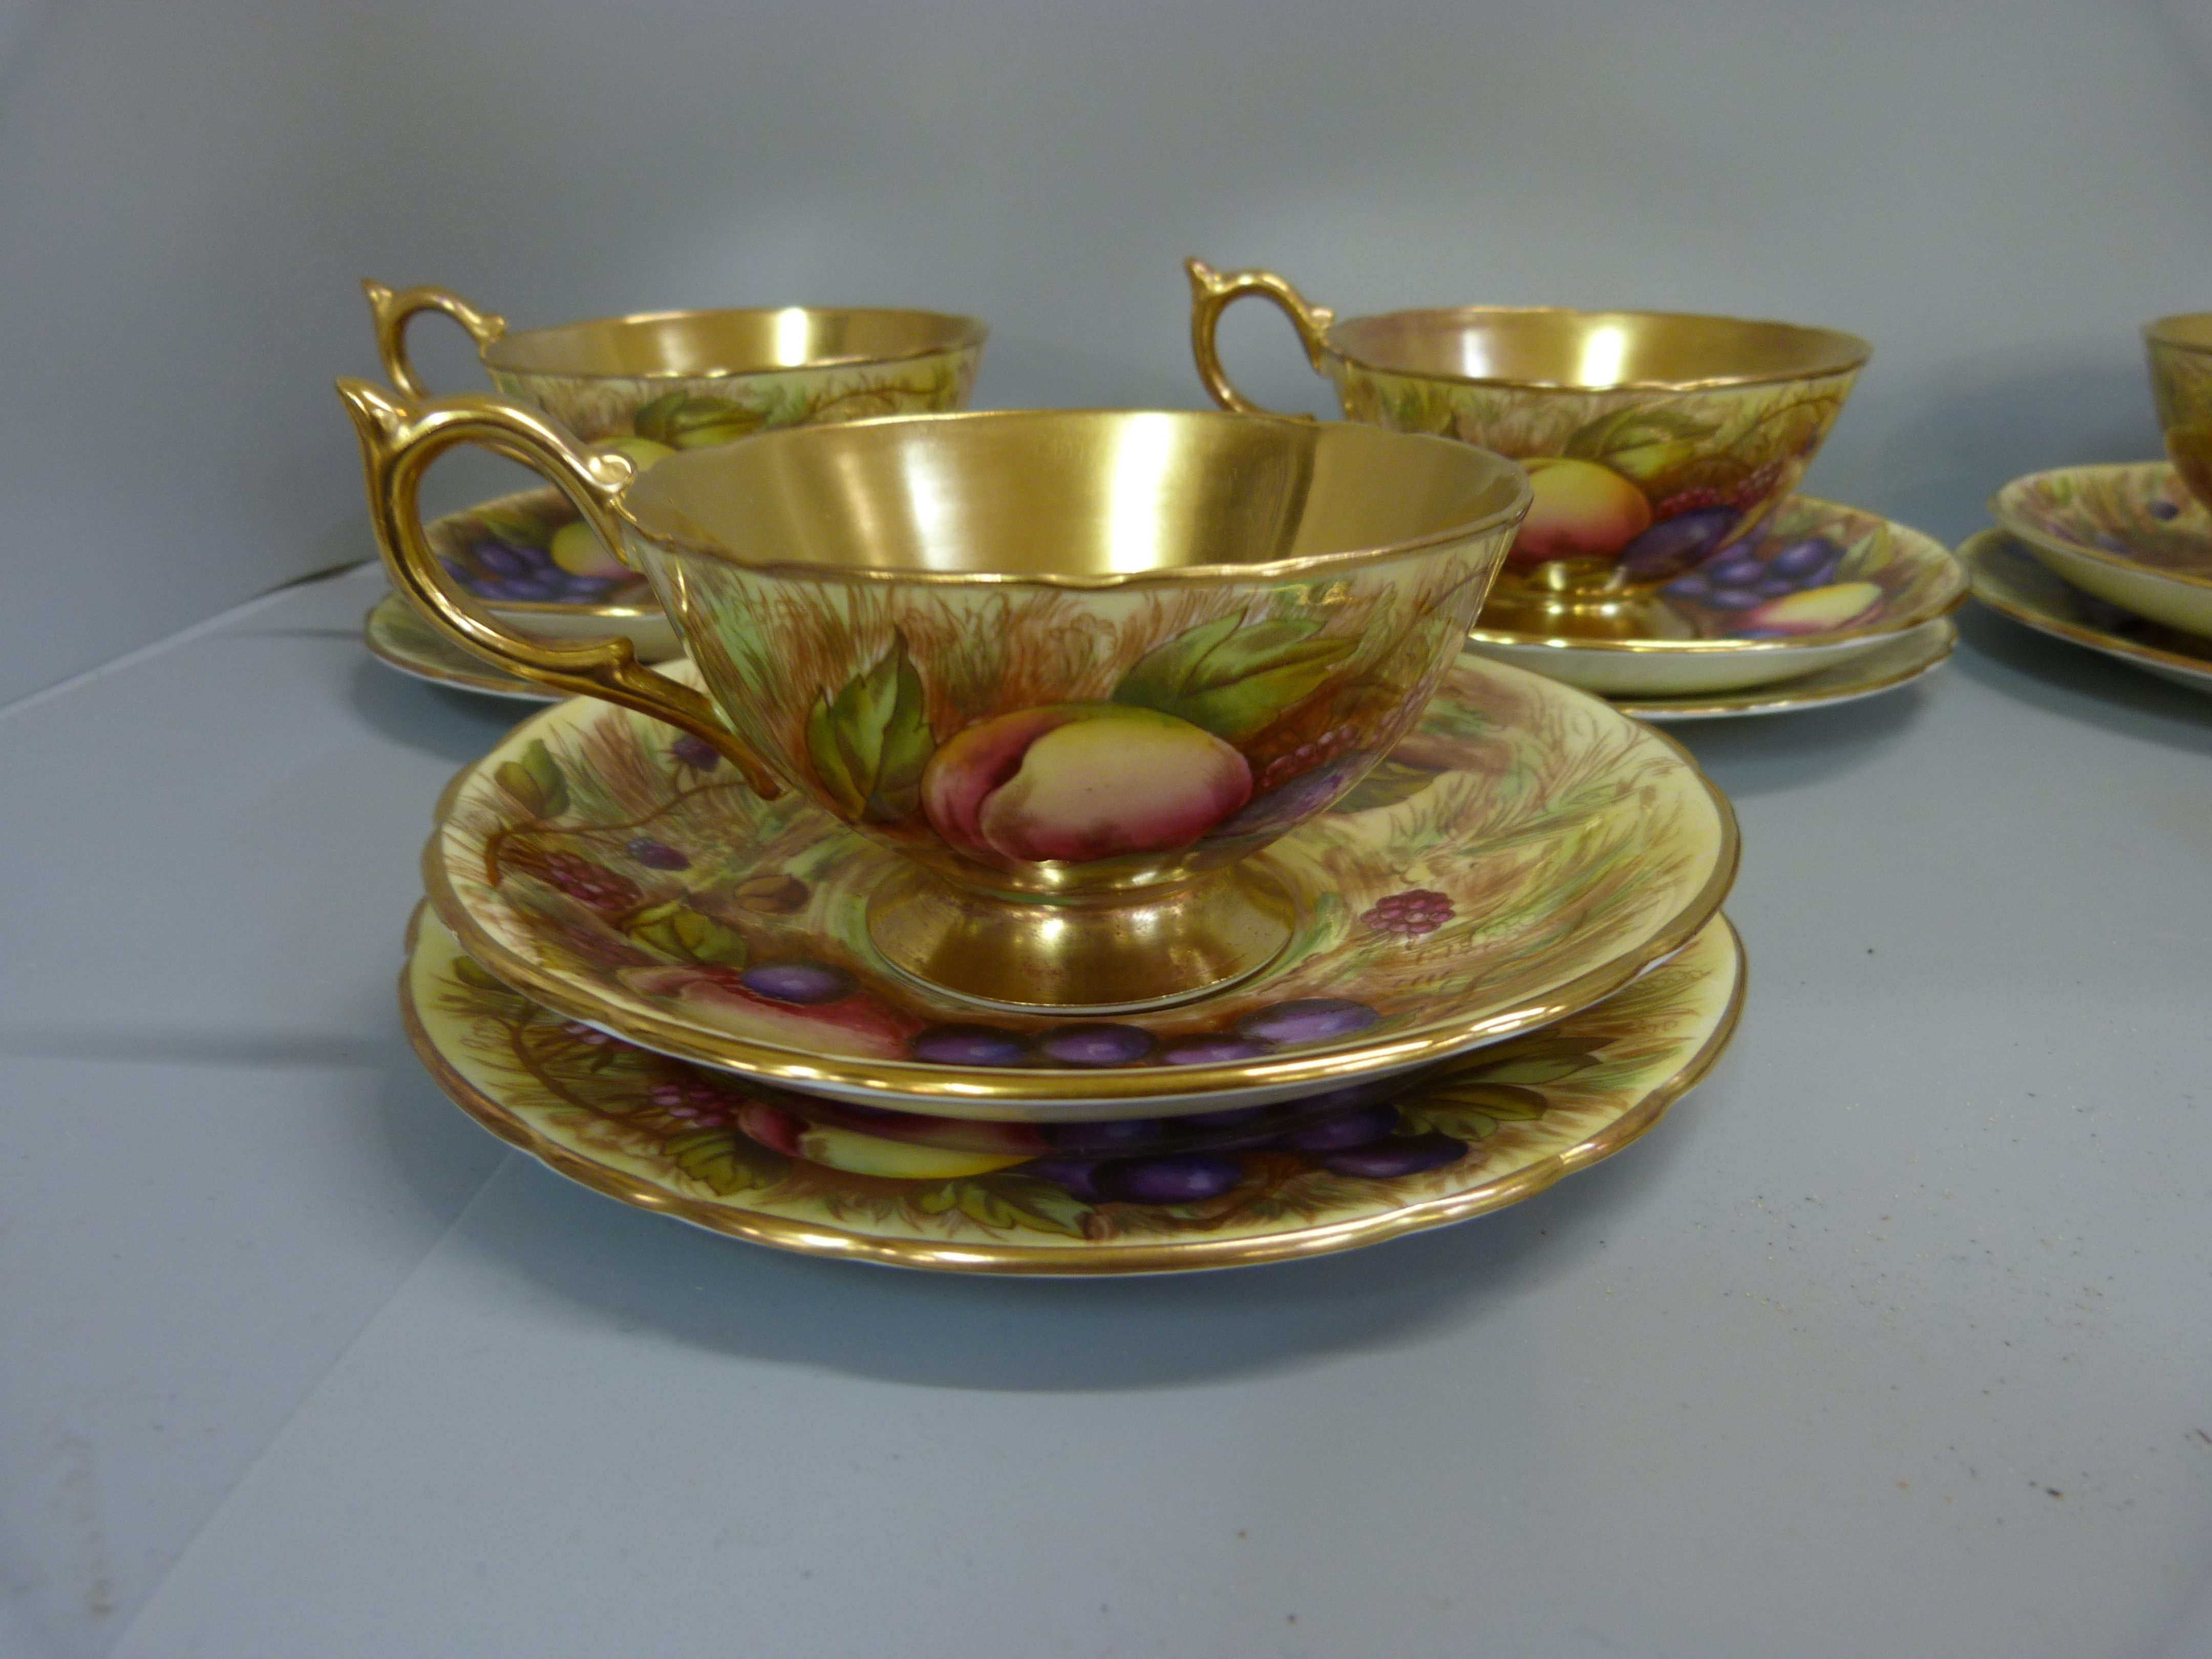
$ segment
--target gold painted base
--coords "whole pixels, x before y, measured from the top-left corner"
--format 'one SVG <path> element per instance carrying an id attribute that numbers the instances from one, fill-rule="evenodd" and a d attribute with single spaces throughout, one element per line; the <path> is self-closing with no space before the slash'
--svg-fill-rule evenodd
<path id="1" fill-rule="evenodd" d="M 1259 859 L 1248 859 L 1168 894 L 1140 902 L 1068 904 L 1000 901 L 957 888 L 916 866 L 908 866 L 877 890 L 867 905 L 869 936 L 889 967 L 921 983 L 986 1007 L 1020 1012 L 1105 1015 L 1160 1009 L 1224 990 L 1267 967 L 1288 944 L 1297 915 L 1288 886 Z"/>
<path id="2" fill-rule="evenodd" d="M 1509 583 L 1501 576 L 1486 599 L 1479 627 L 1547 637 L 1597 640 L 1632 640 L 1650 636 L 1665 608 L 1656 597 L 1660 581 L 1575 589 Z"/>

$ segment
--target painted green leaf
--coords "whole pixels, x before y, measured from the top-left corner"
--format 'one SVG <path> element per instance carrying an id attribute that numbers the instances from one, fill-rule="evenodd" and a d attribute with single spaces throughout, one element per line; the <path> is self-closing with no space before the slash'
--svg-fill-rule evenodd
<path id="1" fill-rule="evenodd" d="M 1387 759 L 1377 764 L 1359 784 L 1330 805 L 1329 811 L 1340 814 L 1351 814 L 1395 805 L 1409 799 L 1428 787 L 1439 775 L 1437 770 Z"/>
<path id="2" fill-rule="evenodd" d="M 745 939 L 730 926 L 693 908 L 680 899 L 653 905 L 634 915 L 624 929 L 636 942 L 681 961 L 743 968 L 750 957 Z"/>
<path id="3" fill-rule="evenodd" d="M 1126 672 L 1112 694 L 1112 702 L 1151 708 L 1186 720 L 1234 744 L 1254 736 L 1316 689 L 1356 643 L 1346 638 L 1316 638 L 1322 623 L 1313 621 L 1273 621 L 1243 628 L 1233 614 L 1188 629 L 1151 650 Z"/>
<path id="4" fill-rule="evenodd" d="M 1077 1238 L 1085 1237 L 1085 1225 L 1091 1206 L 1061 1186 L 1034 1177 L 1006 1173 L 963 1182 L 961 1205 L 963 1212 L 988 1224 L 1001 1227 L 1013 1224 Z M 986 1220 L 985 1209 L 991 1217 L 1005 1218 Z"/>
<path id="5" fill-rule="evenodd" d="M 1640 450 L 1673 444 L 1691 444 L 1711 438 L 1717 427 L 1680 410 L 1660 408 L 1630 408 L 1594 420 L 1577 428 L 1562 445 L 1561 453 L 1568 458 L 1601 462 L 1626 471 L 1616 458 Z"/>
<path id="6" fill-rule="evenodd" d="M 550 528 L 540 513 L 509 507 L 493 501 L 473 508 L 470 515 L 489 535 L 514 545 L 542 547 L 549 541 Z"/>
<path id="7" fill-rule="evenodd" d="M 1882 556 L 1887 552 L 1888 536 L 1885 528 L 1876 527 L 1854 540 L 1845 547 L 1837 563 L 1835 580 L 1856 579 L 1870 570 L 1878 569 L 1885 561 Z"/>
<path id="8" fill-rule="evenodd" d="M 678 1133 L 663 1143 L 663 1150 L 684 1173 L 722 1196 L 773 1184 L 780 1177 L 786 1160 L 733 1131 L 718 1128 L 702 1128 Z"/>
<path id="9" fill-rule="evenodd" d="M 891 648 L 868 670 L 850 678 L 833 699 L 825 693 L 809 713 L 806 732 L 809 757 L 820 785 L 845 817 L 878 823 L 896 823 L 912 816 L 918 806 L 921 775 L 936 744 L 926 717 L 922 687 L 902 635 L 895 635 Z"/>
<path id="10" fill-rule="evenodd" d="M 704 447 L 745 436 L 760 427 L 765 417 L 764 411 L 718 398 L 672 392 L 640 407 L 633 421 L 635 434 L 679 450 Z"/>
<path id="11" fill-rule="evenodd" d="M 520 761 L 505 762 L 495 769 L 494 778 L 498 786 L 533 817 L 550 819 L 559 816 L 569 805 L 569 793 L 565 776 L 542 739 L 532 742 Z"/>
<path id="12" fill-rule="evenodd" d="M 509 988 L 472 960 L 464 956 L 456 956 L 452 962 L 452 971 L 455 978 L 473 989 L 489 992 L 507 992 Z"/>

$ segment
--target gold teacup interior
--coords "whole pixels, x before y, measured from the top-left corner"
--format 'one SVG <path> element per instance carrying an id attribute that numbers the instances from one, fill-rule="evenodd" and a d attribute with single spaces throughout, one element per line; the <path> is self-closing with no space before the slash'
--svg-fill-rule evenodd
<path id="1" fill-rule="evenodd" d="M 1309 424 L 1227 414 L 1133 411 L 1024 411 L 929 416 L 780 431 L 665 459 L 629 488 L 623 503 L 647 536 L 687 544 L 750 564 L 896 573 L 1107 580 L 1142 573 L 1259 564 L 1403 547 L 1472 536 L 1516 512 L 1527 496 L 1525 477 L 1511 462 L 1468 446 L 1354 424 Z"/>
<path id="2" fill-rule="evenodd" d="M 1866 342 L 1846 333 L 1788 324 L 1681 313 L 1479 307 L 1407 311 L 1350 319 L 1332 327 L 1328 340 L 1347 357 L 1370 367 L 1419 375 L 1585 390 L 1642 386 L 1676 386 L 1798 379 L 1852 370 L 1869 355 Z"/>
<path id="3" fill-rule="evenodd" d="M 972 319 L 922 311 L 787 307 L 668 313 L 589 320 L 506 335 L 484 349 L 483 361 L 491 367 L 521 373 L 626 377 L 701 377 L 905 359 L 981 343 L 985 327 Z"/>

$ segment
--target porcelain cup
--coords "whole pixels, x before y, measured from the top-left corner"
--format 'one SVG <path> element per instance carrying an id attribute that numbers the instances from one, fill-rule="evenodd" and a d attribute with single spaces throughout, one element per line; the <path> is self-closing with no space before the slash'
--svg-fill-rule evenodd
<path id="1" fill-rule="evenodd" d="M 460 642 L 544 684 L 613 701 L 671 723 L 730 759 L 763 794 L 795 787 L 841 822 L 905 855 L 902 876 L 872 895 L 868 930 L 888 963 L 927 982 L 991 1006 L 1097 1012 L 1163 1006 L 1227 986 L 1267 965 L 1288 940 L 1292 917 L 1261 849 L 1349 790 L 1415 723 L 1462 644 L 1530 498 L 1526 474 L 1494 453 L 1431 437 L 1243 415 L 1093 410 L 922 416 L 780 431 L 666 459 L 642 475 L 617 453 L 580 447 L 536 410 L 481 396 L 404 404 L 365 381 L 340 381 L 362 441 L 372 508 L 395 582 Z M 421 471 L 439 453 L 470 441 L 530 461 L 562 488 L 605 543 L 649 577 L 712 697 L 638 666 L 623 642 L 551 646 L 507 632 L 455 586 L 427 547 L 416 498 Z"/>
<path id="2" fill-rule="evenodd" d="M 1271 271 L 1219 272 L 1191 259 L 1193 354 L 1209 392 L 1226 409 L 1258 412 L 1223 370 L 1214 337 L 1222 311 L 1239 296 L 1261 295 L 1287 313 L 1315 368 L 1332 380 L 1346 416 L 1399 431 L 1442 434 L 1520 459 L 1534 477 L 1534 504 L 1500 576 L 1493 602 L 1531 613 L 1500 625 L 1538 626 L 1535 612 L 1608 606 L 1655 588 L 1745 535 L 1793 490 L 1837 416 L 1870 348 L 1851 334 L 1782 323 L 1665 313 L 1480 307 L 1404 311 L 1340 319 Z"/>
<path id="3" fill-rule="evenodd" d="M 2144 334 L 2156 406 L 2170 460 L 2193 495 L 2212 508 L 2212 313 L 2170 316 L 2146 325 Z"/>

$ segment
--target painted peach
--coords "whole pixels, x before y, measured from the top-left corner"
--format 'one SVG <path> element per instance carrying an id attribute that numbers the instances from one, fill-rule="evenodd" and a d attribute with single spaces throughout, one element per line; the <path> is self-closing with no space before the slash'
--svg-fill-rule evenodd
<path id="1" fill-rule="evenodd" d="M 1006 1155 L 927 1146 L 890 1140 L 830 1126 L 811 1124 L 777 1106 L 750 1102 L 738 1113 L 738 1126 L 750 1138 L 790 1157 L 848 1173 L 896 1179 L 945 1180 L 987 1173 L 1025 1161 L 1033 1154 Z"/>
<path id="2" fill-rule="evenodd" d="M 1522 461 L 1532 477 L 1532 507 L 1508 556 L 1512 563 L 1527 566 L 1559 558 L 1610 559 L 1651 524 L 1651 506 L 1638 487 L 1620 474 L 1598 463 L 1564 458 L 1538 457 Z"/>
<path id="3" fill-rule="evenodd" d="M 592 577 L 622 577 L 633 574 L 600 540 L 589 525 L 580 520 L 560 526 L 549 539 L 548 552 L 555 565 L 571 574 Z"/>
<path id="4" fill-rule="evenodd" d="M 1803 590 L 1769 601 L 1744 615 L 1743 627 L 1792 635 L 1818 633 L 1847 626 L 1868 617 L 1881 604 L 1885 592 L 1877 584 L 1867 581 L 1849 581 Z"/>
<path id="5" fill-rule="evenodd" d="M 1124 854 L 1165 851 L 1188 846 L 1249 799 L 1252 777 L 1246 759 L 1231 745 L 1189 722 L 1147 708 L 1107 702 L 1072 702 L 1023 709 L 981 721 L 960 732 L 932 756 L 921 785 L 923 810 L 933 829 L 953 848 L 981 861 L 1089 861 Z"/>

